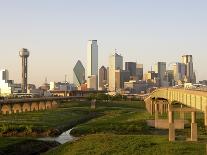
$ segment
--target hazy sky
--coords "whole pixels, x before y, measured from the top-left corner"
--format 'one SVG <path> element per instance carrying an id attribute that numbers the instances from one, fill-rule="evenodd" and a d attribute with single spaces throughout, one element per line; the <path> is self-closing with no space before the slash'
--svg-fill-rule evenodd
<path id="1" fill-rule="evenodd" d="M 165 61 L 169 63 L 177 61 L 180 61 L 180 57 L 184 54 L 192 54 L 194 59 L 194 67 L 196 71 L 198 80 L 207 79 L 207 73 L 206 69 L 207 59 L 207 1 L 195 0 L 0 0 L 0 68 L 5 68 L 9 70 L 10 74 L 10 79 L 14 79 L 18 83 L 20 80 L 21 62 L 18 54 L 18 50 L 23 47 L 28 48 L 30 52 L 29 63 L 29 83 L 42 84 L 46 76 L 49 81 L 63 81 L 66 73 L 72 82 L 72 69 L 79 58 L 86 67 L 86 50 L 87 40 L 94 39 L 98 40 L 99 50 L 99 66 L 104 65 L 108 65 L 108 57 L 116 47 L 123 56 L 125 61 L 136 61 L 144 64 L 145 70 L 150 70 L 150 66 L 153 66 L 156 61 Z"/>

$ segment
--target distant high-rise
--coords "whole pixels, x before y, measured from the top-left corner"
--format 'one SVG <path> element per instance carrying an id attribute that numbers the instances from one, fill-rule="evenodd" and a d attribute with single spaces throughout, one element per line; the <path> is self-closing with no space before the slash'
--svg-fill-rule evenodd
<path id="1" fill-rule="evenodd" d="M 91 77 L 91 76 L 94 78 L 88 78 L 93 80 L 96 79 L 97 81 L 93 83 L 97 84 L 96 88 L 98 88 L 98 49 L 97 40 L 90 40 L 88 41 L 87 50 L 87 77 Z M 95 78 L 92 76 L 96 76 L 96 78 Z"/>
<path id="2" fill-rule="evenodd" d="M 101 90 L 105 89 L 105 86 L 103 86 L 107 84 L 107 70 L 103 65 L 99 70 L 99 88 L 103 89 Z"/>
<path id="3" fill-rule="evenodd" d="M 131 77 L 132 76 L 136 76 L 136 62 L 125 62 L 125 70 L 128 71 L 129 71 Z"/>
<path id="4" fill-rule="evenodd" d="M 194 76 L 195 78 L 194 74 L 193 65 L 193 60 L 192 55 L 183 55 L 182 58 L 182 64 L 183 62 L 186 66 L 186 74 L 187 82 L 194 82 L 195 81 Z"/>
<path id="5" fill-rule="evenodd" d="M 87 86 L 88 90 L 97 90 L 97 76 L 96 75 L 92 75 L 88 77 L 87 80 Z"/>
<path id="6" fill-rule="evenodd" d="M 159 62 L 155 64 L 155 73 L 157 73 L 158 78 L 159 82 L 159 86 L 163 87 L 168 86 L 167 78 L 166 73 L 167 73 L 166 70 L 166 62 Z"/>
<path id="7" fill-rule="evenodd" d="M 129 71 L 130 75 L 130 79 L 136 80 L 136 62 L 125 62 L 125 70 L 128 71 Z"/>
<path id="8" fill-rule="evenodd" d="M 128 82 L 130 79 L 130 72 L 125 70 L 117 69 L 119 70 L 115 70 L 115 82 L 116 90 L 124 88 L 124 82 Z"/>
<path id="9" fill-rule="evenodd" d="M 184 63 L 180 63 L 178 62 L 174 64 L 173 65 L 173 71 L 174 79 L 176 82 L 177 83 L 179 81 L 184 81 L 186 69 L 186 65 Z"/>
<path id="10" fill-rule="evenodd" d="M 22 90 L 22 93 L 27 93 L 27 87 L 28 73 L 28 65 L 27 67 L 28 63 L 29 51 L 27 49 L 23 48 L 21 50 L 20 48 L 19 54 L 22 59 L 22 82 L 21 86 Z"/>
<path id="11" fill-rule="evenodd" d="M 80 60 L 78 60 L 74 68 L 73 69 L 73 82 L 76 86 L 80 86 L 81 84 L 85 83 L 85 69 Z"/>
<path id="12" fill-rule="evenodd" d="M 98 76 L 98 49 L 97 40 L 90 40 L 88 41 L 87 50 L 87 76 L 95 75 Z"/>
<path id="13" fill-rule="evenodd" d="M 143 80 L 143 64 L 137 64 L 136 67 L 136 74 L 137 80 Z"/>
<path id="14" fill-rule="evenodd" d="M 116 91 L 115 74 L 115 70 L 123 70 L 123 57 L 120 55 L 116 53 L 116 50 L 115 53 L 110 56 L 109 59 L 109 91 Z"/>

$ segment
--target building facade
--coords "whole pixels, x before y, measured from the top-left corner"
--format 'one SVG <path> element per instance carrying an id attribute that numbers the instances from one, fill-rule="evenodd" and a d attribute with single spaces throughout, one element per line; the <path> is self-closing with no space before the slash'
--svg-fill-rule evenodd
<path id="1" fill-rule="evenodd" d="M 102 66 L 99 70 L 99 88 L 103 90 L 105 89 L 105 85 L 107 84 L 107 71 L 106 67 Z"/>
<path id="2" fill-rule="evenodd" d="M 80 60 L 78 60 L 74 68 L 73 69 L 73 82 L 77 87 L 84 83 L 85 83 L 85 69 Z"/>
<path id="3" fill-rule="evenodd" d="M 143 64 L 137 64 L 136 67 L 136 73 L 137 81 L 142 80 L 143 80 Z"/>
<path id="4" fill-rule="evenodd" d="M 90 40 L 88 41 L 87 50 L 87 76 L 96 75 L 98 76 L 98 47 L 97 40 Z"/>
<path id="5" fill-rule="evenodd" d="M 95 75 L 90 75 L 92 76 L 88 76 L 87 82 L 87 86 L 88 90 L 97 90 L 97 76 Z"/>
<path id="6" fill-rule="evenodd" d="M 123 57 L 115 52 L 114 54 L 110 55 L 109 60 L 109 91 L 116 91 L 116 84 L 115 71 L 121 69 L 119 70 L 123 70 Z"/>
<path id="7" fill-rule="evenodd" d="M 194 79 L 195 75 L 194 76 L 193 61 L 192 55 L 183 55 L 182 58 L 182 64 L 183 62 L 186 66 L 185 75 L 186 75 L 186 79 L 187 81 L 185 82 L 195 83 L 196 81 L 196 79 Z"/>
<path id="8" fill-rule="evenodd" d="M 166 68 L 166 62 L 159 62 L 155 64 L 155 73 L 157 73 L 158 80 L 159 82 L 158 83 L 160 87 L 167 87 L 168 85 L 167 75 Z"/>
<path id="9" fill-rule="evenodd" d="M 130 75 L 130 79 L 136 80 L 136 62 L 125 62 L 125 70 L 128 71 L 129 71 Z"/>

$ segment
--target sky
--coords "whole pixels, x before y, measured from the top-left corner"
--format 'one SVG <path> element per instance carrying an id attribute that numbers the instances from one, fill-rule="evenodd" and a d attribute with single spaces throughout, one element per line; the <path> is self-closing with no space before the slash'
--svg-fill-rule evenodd
<path id="1" fill-rule="evenodd" d="M 193 54 L 194 68 L 197 76 L 197 80 L 202 80 L 207 79 L 207 73 L 206 69 L 207 61 L 207 0 L 0 0 L 0 68 L 5 68 L 9 70 L 10 78 L 17 82 L 21 82 L 21 61 L 18 52 L 21 48 L 26 48 L 30 51 L 29 64 L 29 83 L 33 83 L 39 85 L 44 83 L 46 76 L 48 81 L 64 81 L 66 74 L 69 81 L 72 82 L 73 72 L 73 68 L 78 60 L 82 61 L 86 68 L 87 40 L 98 40 L 99 52 L 99 67 L 108 65 L 108 56 L 116 50 L 124 57 L 124 61 L 135 61 L 138 63 L 143 63 L 145 71 L 149 70 L 156 62 L 161 61 L 167 62 L 167 68 L 170 69 L 173 62 L 180 62 L 182 54 Z"/>

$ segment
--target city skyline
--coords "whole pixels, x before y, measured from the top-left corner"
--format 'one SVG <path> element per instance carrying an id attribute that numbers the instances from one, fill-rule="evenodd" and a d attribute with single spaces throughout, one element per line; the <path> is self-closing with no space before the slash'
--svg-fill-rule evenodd
<path id="1" fill-rule="evenodd" d="M 207 24 L 205 20 L 207 14 L 205 1 L 198 1 L 201 3 L 190 1 L 168 2 L 160 1 L 147 3 L 139 1 L 119 2 L 120 3 L 105 1 L 98 5 L 91 2 L 94 1 L 85 2 L 78 8 L 80 1 L 74 2 L 61 1 L 57 6 L 55 2 L 44 1 L 40 7 L 37 2 L 27 2 L 22 0 L 17 2 L 2 2 L 0 9 L 1 24 L 2 26 L 0 38 L 1 46 L 0 68 L 8 69 L 10 74 L 10 79 L 14 79 L 17 82 L 21 83 L 21 61 L 18 55 L 19 48 L 26 48 L 32 53 L 29 58 L 28 71 L 29 72 L 28 83 L 43 84 L 46 76 L 49 81 L 63 81 L 66 73 L 72 83 L 73 72 L 73 68 L 77 60 L 81 60 L 86 69 L 87 41 L 91 39 L 98 40 L 99 46 L 99 68 L 103 65 L 108 67 L 108 57 L 116 47 L 125 60 L 143 64 L 145 72 L 158 61 L 162 61 L 167 62 L 167 65 L 172 62 L 181 62 L 180 57 L 185 54 L 189 54 L 193 55 L 195 68 L 198 81 L 207 79 L 205 68 L 206 60 L 205 62 L 207 46 L 205 43 L 207 32 L 205 28 Z M 104 13 L 98 13 L 99 9 L 108 11 Z M 95 18 L 91 18 L 83 19 L 89 17 L 93 14 Z M 68 9 L 67 7 L 74 7 L 74 9 Z M 83 9 L 81 13 L 78 10 Z M 48 18 L 47 22 L 43 20 Z M 91 8 L 95 8 L 92 12 Z M 107 6 L 110 2 L 110 7 Z"/>

